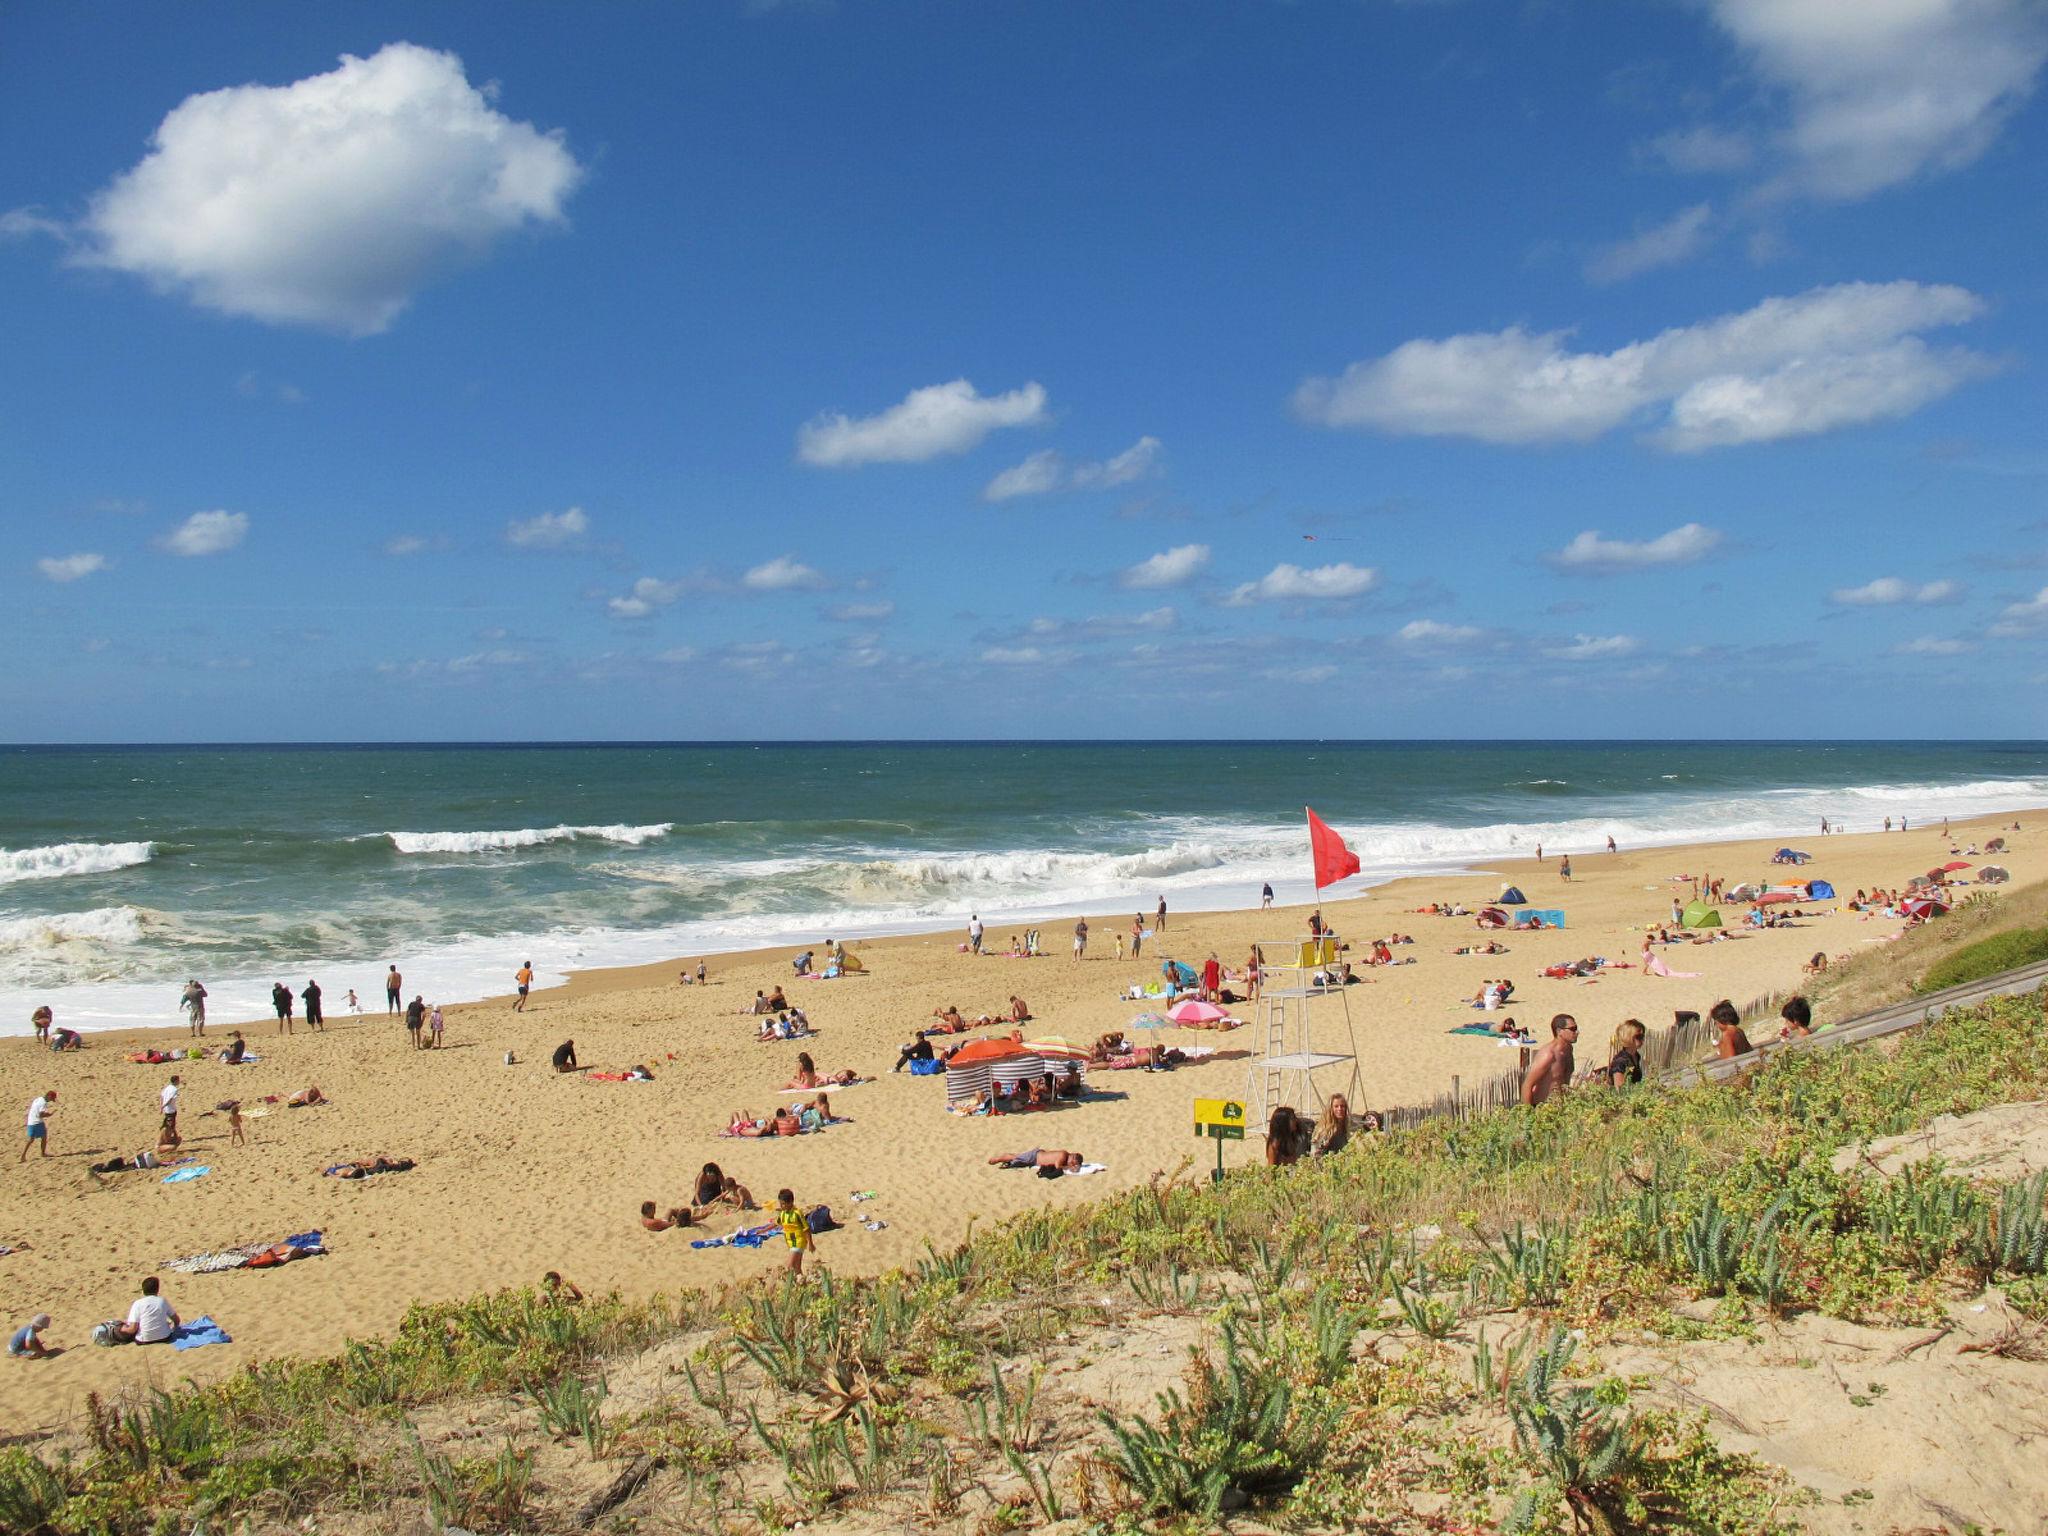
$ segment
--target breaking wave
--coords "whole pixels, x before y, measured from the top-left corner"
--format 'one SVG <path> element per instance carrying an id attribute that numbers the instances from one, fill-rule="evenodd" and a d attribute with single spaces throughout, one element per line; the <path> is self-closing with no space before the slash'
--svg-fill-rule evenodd
<path id="1" fill-rule="evenodd" d="M 672 822 L 645 825 L 557 826 L 552 828 L 462 832 L 412 832 L 392 831 L 384 834 L 400 854 L 425 854 L 485 853 L 535 847 L 553 843 L 583 840 L 601 841 L 636 847 L 667 835 L 675 827 Z"/>
<path id="2" fill-rule="evenodd" d="M 153 857 L 156 845 L 151 842 L 125 842 L 121 843 L 66 843 L 15 850 L 0 850 L 0 884 L 81 874 L 105 873 L 145 863 Z"/>

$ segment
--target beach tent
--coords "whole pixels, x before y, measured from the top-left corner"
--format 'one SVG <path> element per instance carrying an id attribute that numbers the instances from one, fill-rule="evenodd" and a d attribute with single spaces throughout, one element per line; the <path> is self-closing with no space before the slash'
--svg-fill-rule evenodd
<path id="1" fill-rule="evenodd" d="M 1795 850 L 1788 847 L 1779 849 L 1772 858 L 1773 864 L 1802 864 L 1810 860 L 1812 856 L 1807 852 Z"/>
<path id="2" fill-rule="evenodd" d="M 1718 928 L 1723 926 L 1721 914 L 1717 908 L 1703 901 L 1695 900 L 1686 905 L 1681 915 L 1681 926 L 1689 929 Z"/>
<path id="3" fill-rule="evenodd" d="M 1837 895 L 1834 887 L 1828 882 L 1824 880 L 1814 880 L 1807 885 L 1808 894 L 1811 899 L 1833 899 Z"/>
<path id="4" fill-rule="evenodd" d="M 1526 904 L 1527 899 L 1517 886 L 1509 885 L 1504 887 L 1497 899 L 1497 904 L 1502 906 Z"/>
<path id="5" fill-rule="evenodd" d="M 1498 928 L 1507 926 L 1509 916 L 1498 907 L 1488 907 L 1481 910 L 1476 916 L 1476 924 L 1483 928 Z"/>
<path id="6" fill-rule="evenodd" d="M 1750 901 L 1762 894 L 1763 887 L 1753 882 L 1744 882 L 1724 892 L 1725 899 L 1734 902 Z"/>
<path id="7" fill-rule="evenodd" d="M 1551 928 L 1561 929 L 1566 926 L 1565 913 L 1560 909 L 1531 909 L 1515 914 L 1512 926 L 1518 929 Z"/>
<path id="8" fill-rule="evenodd" d="M 2010 878 L 2009 871 L 2002 866 L 1992 865 L 1983 865 L 1978 872 L 1980 882 L 1987 884 L 2005 884 Z"/>

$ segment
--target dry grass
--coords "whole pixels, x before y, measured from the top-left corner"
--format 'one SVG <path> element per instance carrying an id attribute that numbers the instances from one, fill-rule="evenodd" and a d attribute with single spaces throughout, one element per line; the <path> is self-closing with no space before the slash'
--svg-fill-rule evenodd
<path id="1" fill-rule="evenodd" d="M 2022 887 L 1980 888 L 1991 900 L 1958 906 L 1949 915 L 1905 934 L 1894 943 L 1863 947 L 1815 981 L 1809 993 L 1818 1020 L 1835 1023 L 1884 1007 L 1910 996 L 1926 971 L 1960 947 L 2005 931 L 2048 925 L 2048 881 Z"/>

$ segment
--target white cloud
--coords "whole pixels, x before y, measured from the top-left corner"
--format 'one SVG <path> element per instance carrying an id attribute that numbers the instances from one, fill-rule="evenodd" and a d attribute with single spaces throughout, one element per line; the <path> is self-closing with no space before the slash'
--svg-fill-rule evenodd
<path id="1" fill-rule="evenodd" d="M 14 208 L 0 214 L 0 240 L 13 241 L 39 236 L 49 236 L 68 243 L 73 232 L 68 225 L 44 214 L 39 208 L 32 205 Z"/>
<path id="2" fill-rule="evenodd" d="M 37 561 L 37 569 L 46 579 L 60 584 L 72 582 L 105 569 L 107 562 L 102 554 L 90 552 L 82 552 L 60 557 L 45 557 Z"/>
<path id="3" fill-rule="evenodd" d="M 1880 606 L 1902 604 L 1936 604 L 1954 601 L 1962 595 L 1960 584 L 1952 580 L 1943 580 L 1917 585 L 1895 577 L 1881 577 L 1859 587 L 1835 589 L 1831 594 L 1831 601 L 1839 605 L 1858 606 Z"/>
<path id="4" fill-rule="evenodd" d="M 1452 646 L 1471 643 L 1481 638 L 1484 632 L 1478 627 L 1443 623 L 1428 619 L 1420 619 L 1409 622 L 1396 632 L 1395 638 L 1403 644 L 1425 646 Z"/>
<path id="5" fill-rule="evenodd" d="M 163 548 L 179 556 L 196 557 L 220 553 L 239 545 L 246 535 L 250 519 L 246 514 L 221 510 L 195 512 L 161 541 Z"/>
<path id="6" fill-rule="evenodd" d="M 415 535 L 405 534 L 392 537 L 384 544 L 384 552 L 389 556 L 402 558 L 423 552 L 429 547 L 427 539 Z"/>
<path id="7" fill-rule="evenodd" d="M 1346 561 L 1314 568 L 1305 568 L 1288 563 L 1277 564 L 1265 577 L 1236 587 L 1225 601 L 1233 607 L 1265 600 L 1316 600 L 1352 598 L 1362 595 L 1377 584 L 1378 572 L 1375 568 L 1354 566 Z"/>
<path id="8" fill-rule="evenodd" d="M 2009 604 L 2002 611 L 2001 620 L 1991 626 L 1989 633 L 1995 636 L 2006 637 L 2029 634 L 2048 619 L 2048 587 L 2043 587 L 2033 598 Z"/>
<path id="9" fill-rule="evenodd" d="M 1946 657 L 1965 654 L 1975 649 L 1972 643 L 1962 639 L 1928 636 L 1923 636 L 1894 646 L 1894 654 L 1905 656 L 1921 656 Z"/>
<path id="10" fill-rule="evenodd" d="M 1158 439 L 1147 435 L 1122 452 L 1105 461 L 1070 464 L 1055 450 L 1042 450 L 995 476 L 984 489 L 983 499 L 991 503 L 1057 491 L 1116 487 L 1145 478 L 1158 471 L 1164 447 Z"/>
<path id="11" fill-rule="evenodd" d="M 747 571 L 742 578 L 742 584 L 750 590 L 767 591 L 822 588 L 828 584 L 825 577 L 813 568 L 786 555 L 774 558 Z"/>
<path id="12" fill-rule="evenodd" d="M 1048 659 L 1047 653 L 1037 647 L 1017 647 L 995 646 L 984 649 L 980 654 L 980 660 L 985 663 L 999 665 L 1028 665 L 1042 663 Z"/>
<path id="13" fill-rule="evenodd" d="M 134 273 L 205 308 L 271 322 L 306 324 L 362 336 L 387 329 L 419 287 L 446 270 L 480 258 L 496 238 L 531 224 L 556 223 L 582 172 L 558 136 L 506 117 L 490 105 L 494 87 L 472 88 L 456 55 L 395 42 L 366 60 L 344 55 L 338 69 L 284 86 L 242 85 L 188 97 L 158 124 L 148 156 L 93 197 L 74 261 Z"/>
<path id="14" fill-rule="evenodd" d="M 827 617 L 840 622 L 873 622 L 887 619 L 893 615 L 895 608 L 893 601 L 884 600 L 872 603 L 856 603 L 839 605 L 830 610 Z"/>
<path id="15" fill-rule="evenodd" d="M 1790 119 L 1779 150 L 1786 167 L 1768 190 L 1831 199 L 1856 199 L 1926 172 L 1951 170 L 1975 160 L 1994 141 L 2004 122 L 2029 93 L 2048 50 L 2048 12 L 2032 0 L 1709 0 L 1712 15 L 1749 55 L 1761 76 L 1787 98 Z"/>
<path id="16" fill-rule="evenodd" d="M 1723 542 L 1721 533 L 1697 523 L 1688 523 L 1648 541 L 1608 540 L 1596 530 L 1582 531 L 1550 559 L 1553 564 L 1563 568 L 1590 571 L 1611 571 L 1693 563 L 1705 557 Z"/>
<path id="17" fill-rule="evenodd" d="M 1650 143 L 1651 151 L 1681 173 L 1706 174 L 1726 174 L 1746 169 L 1755 159 L 1755 147 L 1745 134 L 1717 129 L 1709 124 L 1667 133 Z"/>
<path id="18" fill-rule="evenodd" d="M 611 598 L 607 606 L 613 616 L 628 619 L 647 618 L 656 608 L 673 604 L 682 591 L 682 582 L 667 582 L 651 577 L 644 577 L 635 581 L 628 594 Z"/>
<path id="19" fill-rule="evenodd" d="M 1046 391 L 1035 381 L 1001 395 L 982 397 L 968 380 L 960 379 L 911 391 L 903 401 L 872 417 L 854 418 L 835 413 L 821 414 L 798 430 L 798 453 L 803 462 L 822 467 L 848 467 L 877 462 L 917 462 L 970 451 L 996 429 L 1037 424 L 1046 419 Z"/>
<path id="20" fill-rule="evenodd" d="M 1990 371 L 1990 360 L 1964 349 L 1933 349 L 1916 333 L 1973 320 L 1986 308 L 1978 296 L 1958 287 L 1900 281 L 1886 284 L 1843 284 L 1765 300 L 1750 310 L 1672 329 L 1606 353 L 1569 351 L 1565 332 L 1532 333 L 1521 328 L 1410 341 L 1380 358 L 1352 364 L 1339 378 L 1310 377 L 1294 393 L 1294 409 L 1310 423 L 1407 435 L 1462 436 L 1502 444 L 1591 441 L 1634 419 L 1657 428 L 1648 440 L 1675 452 L 1792 437 L 1902 416 Z"/>
<path id="21" fill-rule="evenodd" d="M 686 646 L 668 648 L 656 654 L 653 660 L 668 665 L 682 665 L 694 660 L 697 654 L 694 648 Z"/>
<path id="22" fill-rule="evenodd" d="M 1553 659 L 1573 661 L 1585 661 L 1617 658 L 1633 654 L 1640 644 L 1633 636 L 1619 635 L 1601 637 L 1578 633 L 1571 643 L 1544 648 L 1543 654 Z"/>
<path id="23" fill-rule="evenodd" d="M 1205 569 L 1213 556 L 1207 544 L 1190 544 L 1174 547 L 1146 559 L 1124 570 L 1118 578 L 1118 585 L 1127 589 L 1144 590 L 1181 586 Z"/>
<path id="24" fill-rule="evenodd" d="M 1587 264 L 1586 275 L 1597 283 L 1617 282 L 1657 268 L 1677 264 L 1691 257 L 1703 244 L 1712 211 L 1709 203 L 1702 202 L 1682 210 L 1669 220 L 1637 233 L 1632 237 L 1604 248 Z"/>
<path id="25" fill-rule="evenodd" d="M 588 533 L 589 519 L 581 508 L 573 506 L 560 513 L 542 513 L 528 519 L 508 521 L 505 537 L 512 545 L 522 548 L 556 548 L 575 542 Z"/>

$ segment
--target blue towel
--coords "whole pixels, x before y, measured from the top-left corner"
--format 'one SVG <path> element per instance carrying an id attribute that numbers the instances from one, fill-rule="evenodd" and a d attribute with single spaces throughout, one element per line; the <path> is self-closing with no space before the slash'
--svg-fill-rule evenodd
<path id="1" fill-rule="evenodd" d="M 317 1230 L 289 1236 L 283 1240 L 285 1245 L 295 1248 L 304 1248 L 319 1249 L 323 1247 L 321 1232 Z"/>
<path id="2" fill-rule="evenodd" d="M 169 1338 L 176 1349 L 181 1351 L 210 1345 L 232 1342 L 231 1337 L 209 1315 L 181 1325 Z"/>
<path id="3" fill-rule="evenodd" d="M 944 1063 L 936 1060 L 912 1060 L 909 1064 L 909 1069 L 912 1075 L 936 1075 L 942 1073 L 945 1069 Z"/>
<path id="4" fill-rule="evenodd" d="M 182 1168 L 161 1180 L 165 1185 L 190 1181 L 204 1176 L 212 1171 L 209 1166 L 197 1166 L 199 1167 Z"/>

